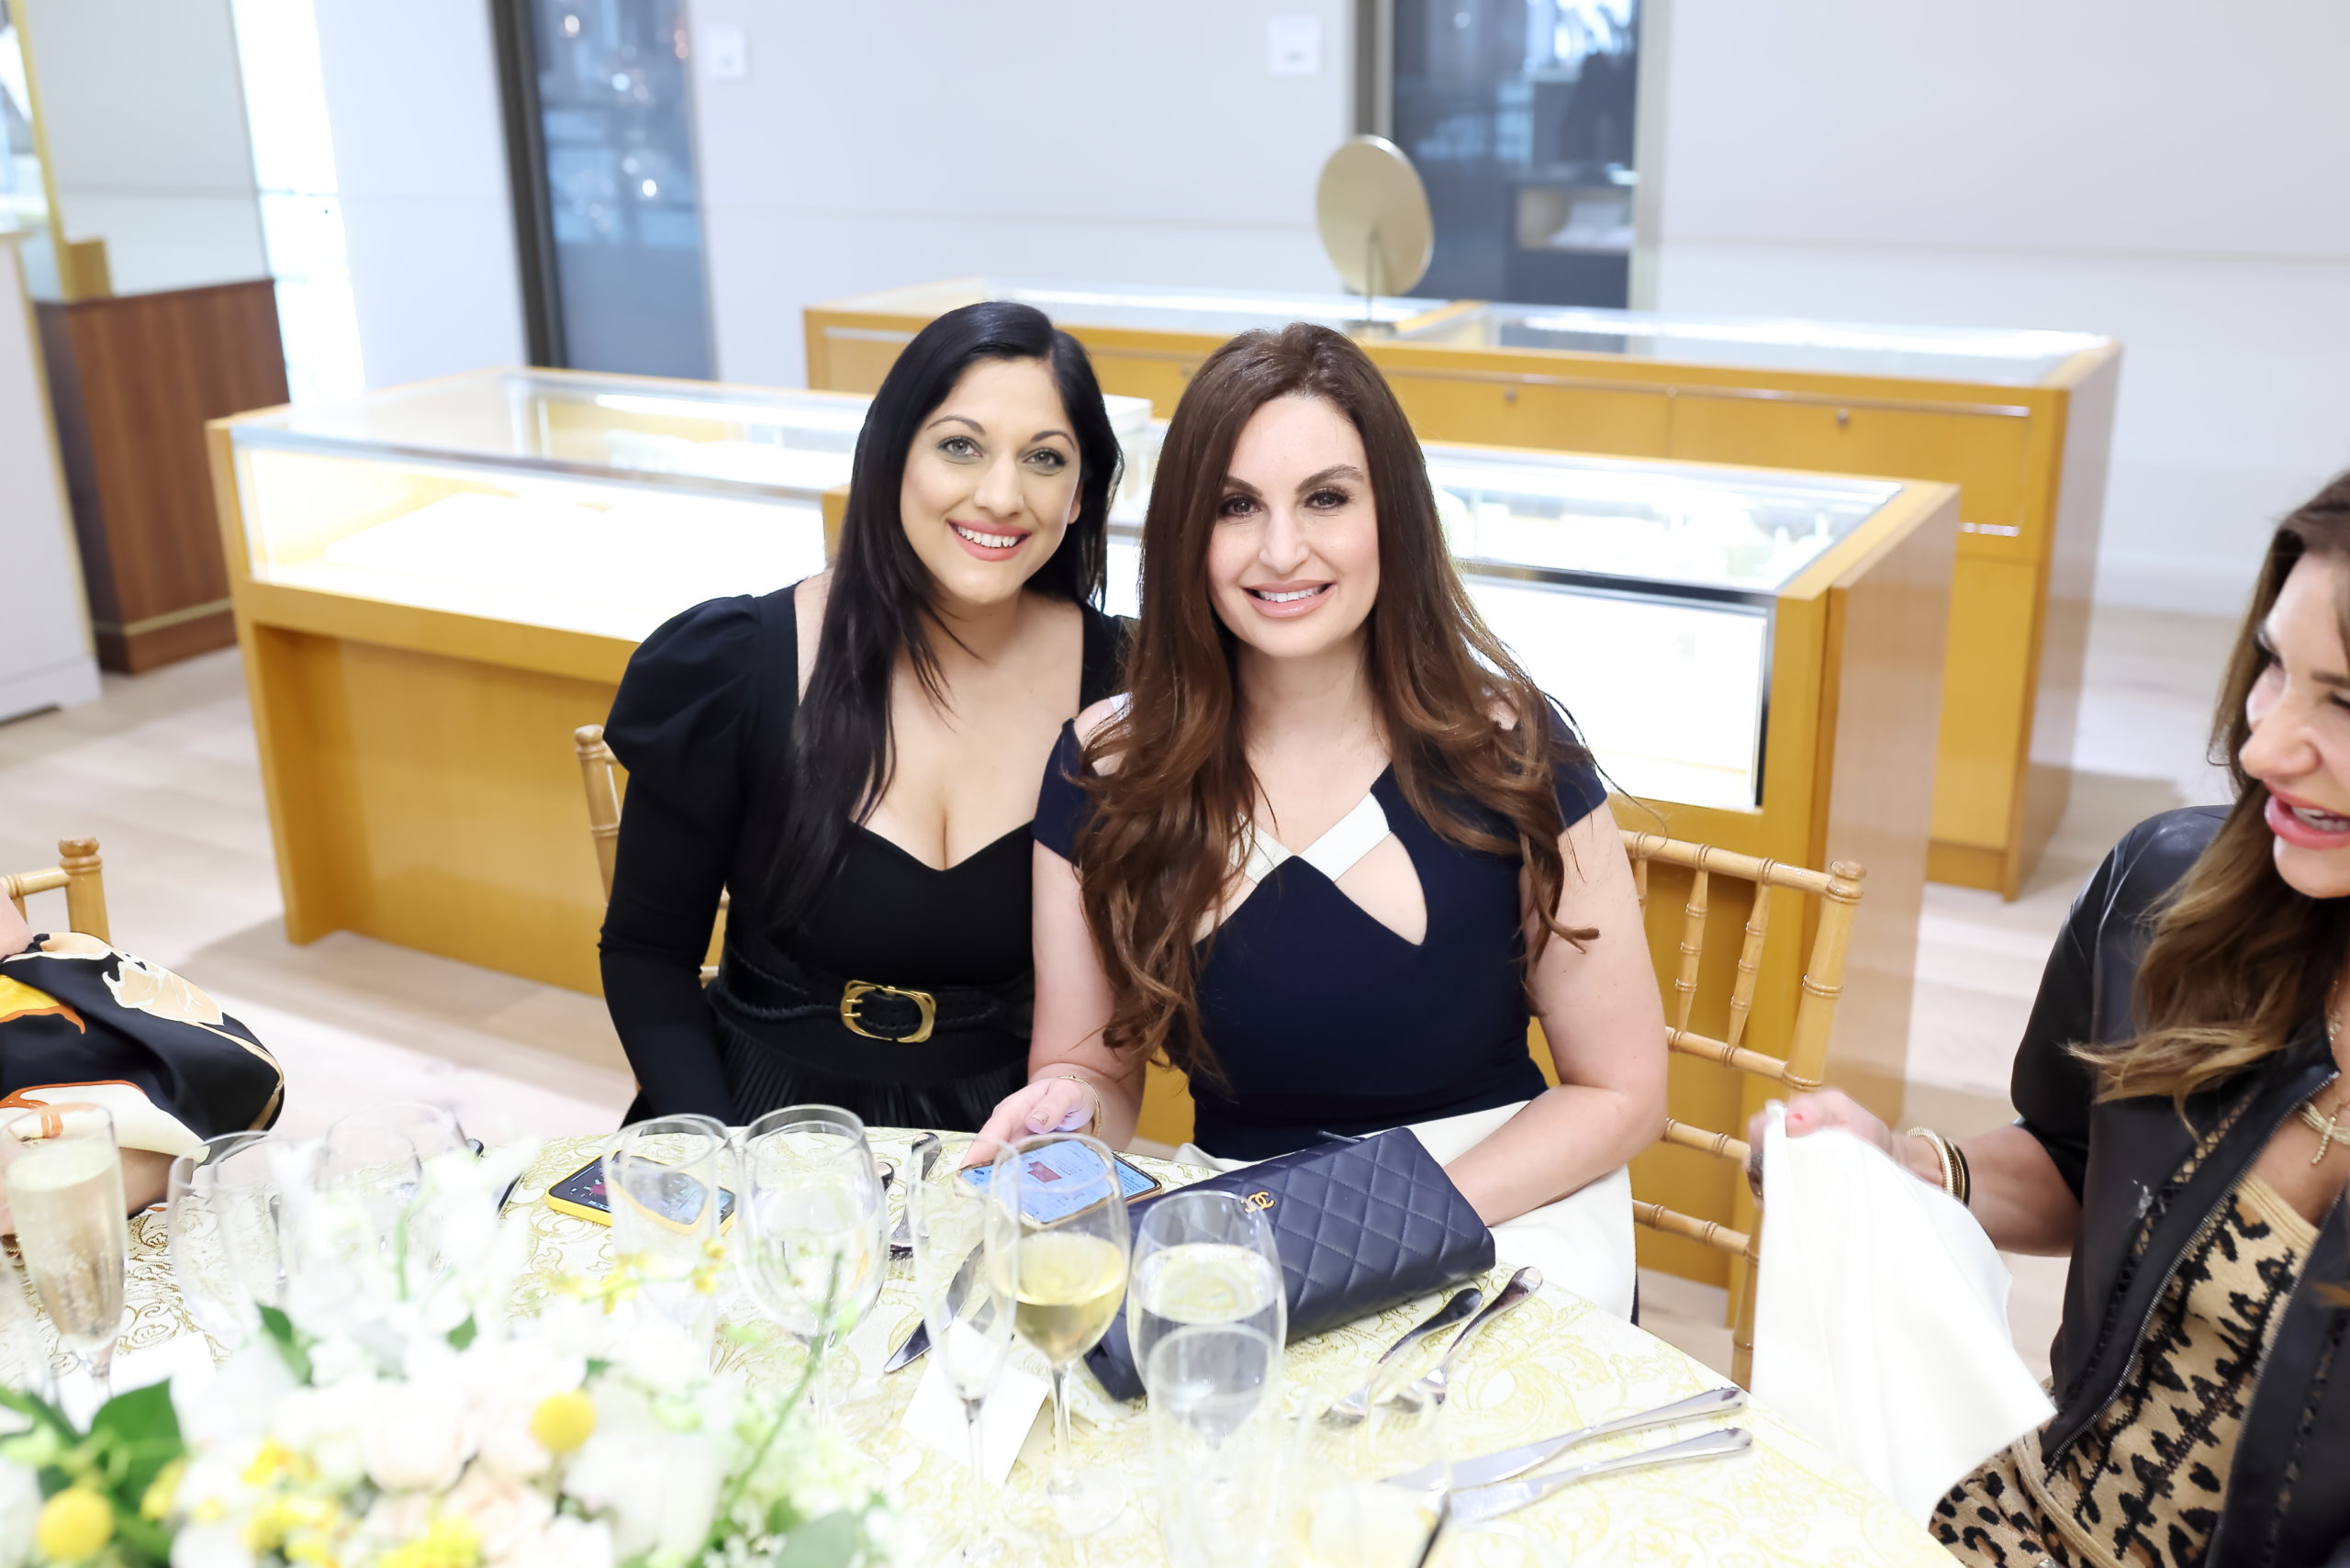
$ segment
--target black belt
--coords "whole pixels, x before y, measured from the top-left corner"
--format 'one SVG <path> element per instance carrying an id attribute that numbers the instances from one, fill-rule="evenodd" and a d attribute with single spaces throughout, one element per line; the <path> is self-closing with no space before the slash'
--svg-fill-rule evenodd
<path id="1" fill-rule="evenodd" d="M 770 949 L 753 961 L 730 944 L 708 991 L 715 1010 L 743 1032 L 817 1069 L 854 1071 L 843 1053 L 855 1038 L 898 1047 L 882 1053 L 858 1051 L 881 1076 L 894 1078 L 911 1068 L 919 1078 L 963 1075 L 1024 1058 L 1033 1006 L 1034 975 L 1024 974 L 995 987 L 909 987 L 836 976 Z"/>

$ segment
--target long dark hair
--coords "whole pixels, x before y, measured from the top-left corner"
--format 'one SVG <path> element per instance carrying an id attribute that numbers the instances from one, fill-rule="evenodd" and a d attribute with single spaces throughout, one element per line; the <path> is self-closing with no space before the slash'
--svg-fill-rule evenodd
<path id="1" fill-rule="evenodd" d="M 889 707 L 891 678 L 901 652 L 933 700 L 946 701 L 934 638 L 946 630 L 936 615 L 936 586 L 905 535 L 900 503 L 908 453 L 919 431 L 970 366 L 986 360 L 1037 360 L 1050 366 L 1079 451 L 1079 509 L 1056 551 L 1025 584 L 1028 591 L 1080 604 L 1099 603 L 1104 583 L 1107 512 L 1123 461 L 1093 371 L 1082 346 L 1032 306 L 991 300 L 954 309 L 926 325 L 898 356 L 869 407 L 855 452 L 851 487 L 811 678 L 795 714 L 773 889 L 778 930 L 798 924 L 836 872 L 848 825 L 865 820 L 889 787 L 895 762 Z"/>
<path id="2" fill-rule="evenodd" d="M 1113 1047 L 1163 1053 L 1179 1067 L 1216 1082 L 1222 1073 L 1199 1025 L 1197 930 L 1224 899 L 1233 874 L 1228 853 L 1257 796 L 1242 734 L 1236 641 L 1212 607 L 1207 552 L 1237 438 L 1259 409 L 1283 395 L 1321 398 L 1347 416 L 1362 436 L 1377 520 L 1380 584 L 1367 625 L 1366 672 L 1400 790 L 1414 811 L 1445 839 L 1481 852 L 1522 855 L 1540 923 L 1527 947 L 1529 967 L 1552 934 L 1582 946 L 1598 932 L 1559 925 L 1554 916 L 1565 875 L 1554 766 L 1589 756 L 1507 649 L 1483 622 L 1450 560 L 1418 441 L 1381 373 L 1350 340 L 1324 327 L 1302 324 L 1238 336 L 1205 361 L 1186 388 L 1168 431 L 1145 523 L 1140 622 L 1125 669 L 1132 698 L 1123 716 L 1102 726 L 1086 745 L 1092 811 L 1075 847 L 1083 904 L 1115 1002 L 1103 1039 Z M 1497 708 L 1516 716 L 1507 729 L 1494 717 Z"/>
<path id="3" fill-rule="evenodd" d="M 2246 706 L 2252 689 L 2271 662 L 2257 636 L 2295 564 L 2309 555 L 2350 565 L 2350 473 L 2345 472 L 2281 521 L 2270 542 L 2249 610 L 2231 655 L 2214 719 L 2210 757 L 2230 769 L 2235 801 L 2225 822 L 2163 907 L 2136 976 L 2134 1000 L 2141 1033 L 2109 1046 L 2076 1045 L 2076 1053 L 2099 1068 L 2103 1097 L 2167 1094 L 2178 1101 L 2282 1050 L 2301 1021 L 2321 1011 L 2350 943 L 2350 898 L 2313 899 L 2287 885 L 2274 865 L 2272 834 L 2265 823 L 2268 790 L 2244 771 L 2239 756 L 2252 732 Z M 2336 611 L 2345 646 L 2350 646 L 2350 588 Z"/>

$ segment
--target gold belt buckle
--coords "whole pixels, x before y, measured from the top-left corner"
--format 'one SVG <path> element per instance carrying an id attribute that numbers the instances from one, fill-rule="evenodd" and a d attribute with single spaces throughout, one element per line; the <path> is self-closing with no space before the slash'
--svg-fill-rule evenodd
<path id="1" fill-rule="evenodd" d="M 838 1014 L 845 1028 L 861 1036 L 897 1043 L 921 1044 L 931 1037 L 935 1021 L 936 1004 L 934 996 L 927 991 L 850 980 L 844 987 Z M 876 993 L 912 1000 L 918 1009 L 919 1025 L 912 1034 L 897 1036 L 877 1034 L 860 1025 L 857 1012 L 863 997 Z"/>

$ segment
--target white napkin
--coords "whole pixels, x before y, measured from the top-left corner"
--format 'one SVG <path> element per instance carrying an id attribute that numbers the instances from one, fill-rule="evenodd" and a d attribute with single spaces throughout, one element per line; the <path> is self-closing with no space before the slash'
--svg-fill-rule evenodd
<path id="1" fill-rule="evenodd" d="M 1784 1107 L 1769 1106 L 1762 1154 L 1767 1211 L 1756 1311 L 1752 1388 L 1754 1394 L 1874 1482 L 1914 1518 L 1923 1520 L 1949 1488 L 1986 1459 L 2053 1417 L 2053 1406 L 2013 1348 L 2006 1309 L 2010 1276 L 1988 1238 L 1964 1205 L 1906 1171 L 1873 1145 L 1840 1129 L 1792 1139 L 1783 1132 Z"/>
<path id="2" fill-rule="evenodd" d="M 1630 1189 L 1628 1170 L 1619 1168 L 1564 1198 L 1494 1226 L 1497 1261 L 1513 1266 L 1534 1264 L 1542 1270 L 1545 1286 L 1572 1292 L 1621 1318 L 1630 1316 L 1636 1276 Z M 1523 1108 L 1522 1103 L 1410 1125 L 1410 1128 L 1438 1164 L 1450 1163 L 1500 1127 Z M 1217 1159 L 1188 1143 L 1177 1154 L 1178 1160 L 1225 1170 L 1237 1169 L 1249 1162 Z"/>

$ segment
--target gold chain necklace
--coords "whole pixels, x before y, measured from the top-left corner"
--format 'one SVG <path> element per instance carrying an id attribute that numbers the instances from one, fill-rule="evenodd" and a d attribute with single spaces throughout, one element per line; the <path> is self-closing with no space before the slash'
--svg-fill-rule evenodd
<path id="1" fill-rule="evenodd" d="M 2336 1142 L 2350 1149 L 2350 1126 L 2344 1126 L 2344 1111 L 2350 1111 L 2350 1102 L 2338 1106 L 2333 1115 L 2320 1115 L 2313 1099 L 2300 1106 L 2300 1119 L 2320 1136 L 2320 1146 L 2310 1162 L 2313 1166 L 2322 1162 Z M 2337 1040 L 2339 1026 L 2337 1019 L 2330 1005 L 2326 1019 L 2326 1031 L 2330 1047 Z"/>

